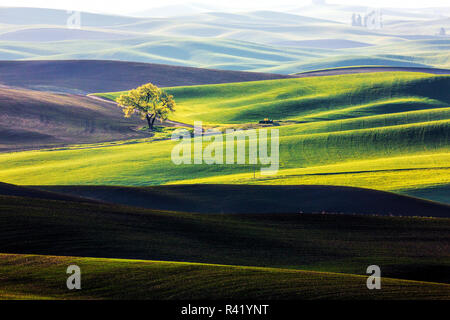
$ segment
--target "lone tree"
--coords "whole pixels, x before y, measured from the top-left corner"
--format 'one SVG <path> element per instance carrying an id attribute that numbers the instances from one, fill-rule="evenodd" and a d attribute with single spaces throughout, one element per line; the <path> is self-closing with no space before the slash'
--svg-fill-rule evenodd
<path id="1" fill-rule="evenodd" d="M 167 120 L 169 113 L 175 111 L 175 102 L 172 95 L 167 94 L 163 89 L 159 88 L 151 83 L 148 83 L 119 96 L 116 101 L 123 110 L 125 117 L 129 117 L 133 114 L 139 114 L 143 120 L 147 120 L 149 129 L 153 132 L 154 123 L 157 118 L 160 120 Z"/>

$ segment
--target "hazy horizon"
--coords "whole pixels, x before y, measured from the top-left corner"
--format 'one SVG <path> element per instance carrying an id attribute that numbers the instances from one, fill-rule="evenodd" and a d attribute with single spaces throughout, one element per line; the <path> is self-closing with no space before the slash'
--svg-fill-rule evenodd
<path id="1" fill-rule="evenodd" d="M 354 0 L 317 0 L 313 1 L 309 0 L 279 0 L 275 6 L 272 1 L 266 0 L 248 2 L 244 2 L 236 0 L 229 0 L 226 6 L 219 4 L 198 0 L 168 0 L 163 3 L 153 0 L 144 2 L 137 0 L 130 0 L 126 2 L 112 2 L 105 0 L 90 1 L 86 0 L 71 1 L 43 0 L 3 0 L 0 7 L 26 7 L 71 10 L 122 15 L 129 15 L 149 10 L 175 6 L 190 7 L 206 12 L 209 11 L 223 11 L 232 12 L 262 10 L 287 11 L 309 5 L 315 2 L 320 2 L 324 1 L 329 5 L 344 5 L 363 6 L 383 8 L 406 8 L 410 9 L 419 8 L 450 7 L 447 0 L 431 0 L 426 2 L 415 0 L 366 0 L 358 2 Z"/>

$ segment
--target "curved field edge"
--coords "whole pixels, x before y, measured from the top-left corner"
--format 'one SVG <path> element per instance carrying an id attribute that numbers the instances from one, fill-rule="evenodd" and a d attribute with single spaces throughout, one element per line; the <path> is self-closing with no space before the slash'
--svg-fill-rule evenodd
<path id="1" fill-rule="evenodd" d="M 219 265 L 177 262 L 68 257 L 28 255 L 0 254 L 0 269 L 3 276 L 1 280 L 0 299 L 151 299 L 155 300 L 188 299 L 272 299 L 276 300 L 295 299 L 365 299 L 420 299 L 450 299 L 450 285 L 424 282 L 382 278 L 382 290 L 368 290 L 366 286 L 367 277 L 347 274 L 270 268 Z M 66 270 L 69 265 L 78 265 L 82 271 L 82 290 L 69 291 L 66 286 Z"/>
<path id="2" fill-rule="evenodd" d="M 450 184 L 450 153 L 432 153 L 426 154 L 397 156 L 366 160 L 346 161 L 334 164 L 311 166 L 302 168 L 282 169 L 275 176 L 263 176 L 258 172 L 250 172 L 182 180 L 169 183 L 167 184 L 234 184 L 283 185 L 311 185 L 315 184 L 322 185 L 348 186 L 395 192 L 410 193 L 420 197 L 429 198 L 427 192 L 432 189 L 441 188 L 447 188 Z M 448 197 L 443 194 L 439 199 L 448 203 Z"/>

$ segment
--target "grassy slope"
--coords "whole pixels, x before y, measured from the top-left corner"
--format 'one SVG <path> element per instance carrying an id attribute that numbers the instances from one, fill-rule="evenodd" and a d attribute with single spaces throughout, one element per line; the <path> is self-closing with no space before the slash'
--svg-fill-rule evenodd
<path id="1" fill-rule="evenodd" d="M 34 185 L 42 184 L 55 185 L 82 184 L 105 185 L 144 185 L 181 182 L 237 183 L 330 184 L 368 187 L 383 190 L 425 190 L 430 187 L 449 185 L 448 153 L 449 113 L 450 97 L 446 89 L 450 82 L 450 77 L 415 73 L 390 72 L 230 84 L 173 88 L 169 91 L 174 94 L 179 105 L 173 119 L 190 122 L 201 120 L 213 126 L 245 126 L 267 116 L 276 119 L 285 119 L 280 128 L 280 176 L 264 179 L 258 173 L 253 180 L 253 166 L 201 165 L 174 165 L 169 158 L 174 142 L 164 141 L 116 146 L 95 146 L 88 148 L 71 148 L 64 150 L 17 153 L 0 155 L 0 180 L 5 182 Z M 118 94 L 104 94 L 105 97 L 112 97 Z"/>
<path id="2" fill-rule="evenodd" d="M 335 164 L 302 168 L 286 169 L 280 170 L 276 176 L 262 176 L 257 174 L 255 178 L 253 172 L 191 179 L 173 182 L 175 184 L 212 183 L 239 184 L 281 184 L 287 185 L 312 184 L 350 186 L 397 192 L 441 202 L 449 203 L 448 192 L 450 188 L 449 172 L 448 165 L 450 158 L 448 153 L 431 153 L 422 155 L 391 157 L 369 160 L 353 161 Z"/>
<path id="3" fill-rule="evenodd" d="M 55 94 L 3 87 L 0 90 L 0 151 L 7 151 L 51 147 L 72 144 L 80 144 L 148 137 L 149 135 L 132 129 L 142 124 L 136 119 L 124 119 L 121 110 L 110 104 L 73 94 Z M 286 76 L 252 73 L 211 70 L 147 64 L 112 61 L 19 61 L 15 62 L 0 61 L 0 83 L 33 89 L 76 93 L 103 90 L 114 88 L 118 90 L 131 88 L 151 81 L 162 86 L 229 82 L 281 78 Z"/>
<path id="4" fill-rule="evenodd" d="M 83 148 L 71 148 L 53 151 L 30 151 L 18 153 L 0 154 L 1 165 L 0 180 L 10 183 L 33 185 L 61 185 L 80 184 L 103 185 L 151 185 L 178 181 L 244 173 L 249 174 L 245 180 L 249 180 L 253 171 L 253 166 L 245 165 L 174 165 L 170 159 L 171 150 L 175 143 L 170 141 L 158 141 L 160 142 L 127 144 L 115 146 Z M 332 164 L 341 166 L 341 171 L 356 174 L 361 171 L 374 171 L 374 174 L 393 173 L 403 173 L 408 179 L 395 186 L 395 190 L 416 185 L 422 187 L 426 184 L 435 185 L 447 181 L 448 167 L 448 151 L 445 139 L 448 125 L 440 124 L 392 130 L 368 130 L 352 134 L 346 133 L 323 134 L 315 136 L 281 137 L 280 153 L 281 169 L 304 167 L 305 173 L 320 172 L 323 166 L 331 165 L 324 170 L 331 174 Z M 416 180 L 425 173 L 410 169 L 415 168 L 434 168 L 438 171 L 438 175 L 429 176 L 427 181 Z M 374 186 L 383 190 L 391 190 L 392 186 L 382 180 Z M 376 165 L 375 170 L 370 166 L 374 161 Z M 407 141 L 401 139 L 405 136 L 411 137 Z M 257 171 L 257 178 L 261 177 Z"/>
<path id="5" fill-rule="evenodd" d="M 427 299 L 450 299 L 450 285 L 382 278 L 382 290 L 366 290 L 366 277 L 344 274 L 278 269 L 201 264 L 130 260 L 26 255 L 10 255 L 0 254 L 0 268 L 6 277 L 1 280 L 0 299 L 156 299 L 160 300 L 173 299 L 183 300 L 190 299 L 325 299 L 412 299 L 416 300 Z M 74 263 L 82 269 L 82 290 L 69 291 L 64 286 L 67 277 L 66 268 Z"/>
<path id="6" fill-rule="evenodd" d="M 178 104 L 177 111 L 172 118 L 181 122 L 192 123 L 197 120 L 209 124 L 233 124 L 259 121 L 266 116 L 278 120 L 314 121 L 325 120 L 336 120 L 366 116 L 387 115 L 394 112 L 398 116 L 407 116 L 406 112 L 450 107 L 450 98 L 445 89 L 450 84 L 450 77 L 416 73 L 387 72 L 383 73 L 360 74 L 310 78 L 278 80 L 258 82 L 171 88 L 169 92 L 175 96 Z M 403 123 L 418 122 L 428 120 L 427 113 L 417 119 Z M 99 94 L 112 99 L 116 97 L 121 93 Z M 358 123 L 355 127 L 359 129 L 373 126 L 365 126 Z M 448 119 L 445 115 L 436 119 Z M 344 130 L 353 129 L 345 126 Z"/>
<path id="7" fill-rule="evenodd" d="M 358 274 L 364 274 L 368 265 L 376 264 L 382 267 L 383 275 L 387 277 L 449 283 L 450 258 L 448 252 L 450 227 L 449 219 L 317 214 L 263 214 L 213 215 L 178 213 L 98 204 L 43 200 L 19 197 L 0 196 L 0 253 L 59 255 L 208 263 L 233 265 L 287 268 Z"/>

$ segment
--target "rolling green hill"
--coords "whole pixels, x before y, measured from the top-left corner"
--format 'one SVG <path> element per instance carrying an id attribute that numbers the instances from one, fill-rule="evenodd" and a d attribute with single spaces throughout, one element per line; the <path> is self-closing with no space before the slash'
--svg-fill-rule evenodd
<path id="1" fill-rule="evenodd" d="M 204 69 L 114 61 L 90 61 L 0 61 L 0 152 L 45 148 L 68 145 L 136 139 L 150 137 L 148 133 L 137 130 L 141 126 L 137 119 L 125 119 L 121 110 L 110 103 L 97 99 L 89 98 L 83 95 L 90 92 L 115 89 L 119 90 L 130 89 L 148 82 L 152 82 L 159 86 L 169 86 L 250 81 L 291 77 L 280 75 Z"/>
<path id="2" fill-rule="evenodd" d="M 146 299 L 169 300 L 206 299 L 210 300 L 221 299 L 254 299 L 258 300 L 311 299 L 393 299 L 397 300 L 450 299 L 450 285 L 382 278 L 382 290 L 367 290 L 365 285 L 366 277 L 346 274 L 279 269 L 201 264 L 151 261 L 48 256 L 0 254 L 0 267 L 6 278 L 1 280 L 0 299 Z M 66 281 L 66 267 L 72 264 L 80 266 L 82 273 L 82 290 L 69 291 L 60 284 Z M 340 287 L 338 292 L 332 288 Z"/>
<path id="3" fill-rule="evenodd" d="M 205 164 L 201 165 L 174 165 L 170 159 L 171 150 L 175 143 L 168 141 L 135 143 L 112 146 L 99 146 L 72 148 L 50 151 L 33 151 L 0 155 L 0 161 L 3 166 L 0 172 L 1 179 L 6 182 L 33 185 L 67 185 L 80 184 L 103 185 L 153 185 L 171 182 L 188 183 L 196 182 L 221 183 L 257 183 L 261 180 L 272 184 L 283 183 L 283 179 L 294 178 L 286 184 L 327 184 L 356 186 L 386 190 L 395 190 L 412 189 L 448 184 L 448 152 L 445 148 L 446 141 L 436 134 L 449 127 L 438 126 L 437 130 L 425 131 L 425 135 L 404 143 L 393 144 L 385 146 L 391 139 L 390 133 L 375 145 L 369 145 L 378 136 L 368 131 L 358 136 L 359 143 L 348 145 L 352 140 L 352 135 L 333 135 L 335 147 L 329 151 L 324 143 L 327 139 L 327 134 L 302 140 L 286 138 L 287 143 L 291 142 L 293 150 L 298 150 L 296 154 L 292 154 L 290 147 L 281 139 L 281 169 L 278 176 L 261 177 L 258 171 L 253 178 L 254 167 L 247 165 L 228 166 L 224 165 L 210 166 Z M 402 136 L 408 133 L 421 132 L 420 126 L 416 131 L 396 131 L 396 136 Z M 361 150 L 357 150 L 362 144 L 371 146 Z M 430 151 L 424 148 L 423 141 L 429 144 Z M 412 151 L 414 155 L 401 155 Z M 370 160 L 359 160 L 367 156 Z M 245 176 L 234 176 L 241 173 Z M 193 178 L 196 181 L 185 181 Z M 333 157 L 325 158 L 331 154 Z"/>
<path id="4" fill-rule="evenodd" d="M 393 114 L 406 117 L 407 112 L 421 110 L 436 109 L 449 107 L 450 97 L 445 89 L 450 85 L 450 77 L 417 73 L 386 72 L 378 73 L 345 75 L 324 77 L 278 80 L 243 83 L 184 87 L 171 88 L 167 90 L 177 98 L 177 112 L 171 117 L 175 120 L 191 124 L 195 121 L 202 121 L 207 124 L 217 125 L 256 122 L 266 117 L 278 120 L 292 120 L 305 122 L 318 122 L 326 120 L 339 120 L 364 116 L 386 115 Z M 121 93 L 98 94 L 111 99 L 118 97 Z M 426 114 L 416 119 L 420 122 L 428 119 Z M 357 125 L 358 130 L 372 127 Z M 438 119 L 448 119 L 444 116 Z"/>
<path id="5" fill-rule="evenodd" d="M 111 146 L 99 144 L 81 148 L 76 146 L 63 149 L 0 155 L 0 181 L 25 185 L 72 185 L 76 184 L 137 186 L 170 183 L 221 183 L 320 184 L 352 186 L 407 193 L 411 191 L 414 195 L 445 202 L 450 201 L 442 191 L 437 197 L 430 196 L 430 191 L 449 186 L 449 109 L 450 97 L 447 88 L 450 82 L 450 76 L 415 73 L 387 72 L 278 80 L 231 84 L 168 88 L 169 92 L 175 95 L 178 105 L 174 120 L 190 123 L 200 119 L 209 126 L 221 128 L 259 128 L 255 123 L 262 118 L 269 117 L 279 121 L 280 143 L 280 170 L 278 175 L 262 177 L 259 173 L 259 166 L 247 165 L 175 165 L 170 160 L 172 148 L 177 144 L 171 141 L 139 142 Z M 118 93 L 100 94 L 107 98 L 114 98 Z"/>

